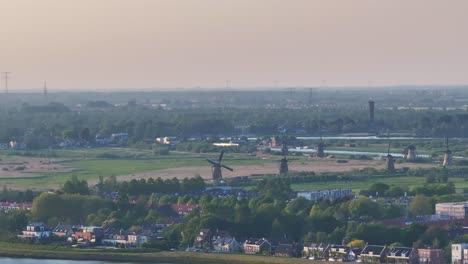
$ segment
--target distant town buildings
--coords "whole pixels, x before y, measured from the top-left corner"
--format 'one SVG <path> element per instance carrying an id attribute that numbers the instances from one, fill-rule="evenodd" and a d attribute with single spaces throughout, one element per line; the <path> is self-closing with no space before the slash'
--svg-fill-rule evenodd
<path id="1" fill-rule="evenodd" d="M 331 200 L 343 198 L 353 196 L 352 189 L 334 189 L 334 190 L 312 191 L 301 191 L 297 192 L 297 197 L 302 197 L 309 200 L 316 201 L 323 199 L 327 199 Z"/>
<path id="2" fill-rule="evenodd" d="M 468 214 L 468 201 L 464 202 L 444 203 L 437 203 L 435 207 L 436 211 L 436 215 L 453 218 L 456 219 L 462 219 L 467 218 Z"/>
<path id="3" fill-rule="evenodd" d="M 0 202 L 0 211 L 7 212 L 17 210 L 31 210 L 32 206 L 32 203 L 30 202 L 12 202 L 7 201 L 3 202 Z"/>

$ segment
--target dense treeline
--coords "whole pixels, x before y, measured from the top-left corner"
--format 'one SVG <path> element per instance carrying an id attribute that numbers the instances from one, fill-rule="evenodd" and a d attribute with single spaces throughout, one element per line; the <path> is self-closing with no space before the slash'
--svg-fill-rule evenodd
<path id="1" fill-rule="evenodd" d="M 146 139 L 153 140 L 158 136 L 178 136 L 182 138 L 194 136 L 219 135 L 228 135 L 241 133 L 242 127 L 248 127 L 247 132 L 263 135 L 268 134 L 276 134 L 279 128 L 284 128 L 290 133 L 300 130 L 308 134 L 320 134 L 321 129 L 323 133 L 332 134 L 351 132 L 367 132 L 369 127 L 367 110 L 361 108 L 351 109 L 333 109 L 333 111 L 305 111 L 301 109 L 281 109 L 255 108 L 251 109 L 219 108 L 204 109 L 200 108 L 187 110 L 181 109 L 166 110 L 145 108 L 140 106 L 121 106 L 99 111 L 86 108 L 79 111 L 71 111 L 64 105 L 57 103 L 51 103 L 44 106 L 33 106 L 27 105 L 17 108 L 3 109 L 0 113 L 0 121 L 3 125 L 0 129 L 0 142 L 6 142 L 14 139 L 21 140 L 33 148 L 45 148 L 63 139 L 71 139 L 92 140 L 96 134 L 109 135 L 113 133 L 125 132 L 129 134 L 131 142 L 138 142 Z M 395 110 L 388 109 L 376 111 L 375 129 L 384 131 L 388 128 L 394 131 L 414 132 L 418 136 L 437 136 L 468 137 L 468 114 L 458 110 L 448 111 L 431 111 Z"/>
<path id="2" fill-rule="evenodd" d="M 118 182 L 115 176 L 112 176 L 104 180 L 101 176 L 99 182 L 96 186 L 98 193 L 102 194 L 103 193 L 118 192 L 122 194 L 139 195 L 148 195 L 153 193 L 164 194 L 179 193 L 197 191 L 203 190 L 205 187 L 205 182 L 198 174 L 194 177 L 190 178 L 185 178 L 181 181 L 176 178 L 162 180 L 160 177 L 156 178 L 142 179 L 133 179 L 129 181 L 124 181 Z"/>

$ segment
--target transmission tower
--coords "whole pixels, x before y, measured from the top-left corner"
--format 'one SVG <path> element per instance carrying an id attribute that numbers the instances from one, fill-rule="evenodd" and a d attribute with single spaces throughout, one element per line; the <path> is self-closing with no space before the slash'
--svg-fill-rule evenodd
<path id="1" fill-rule="evenodd" d="M 3 72 L 4 78 L 5 94 L 8 94 L 9 90 L 8 89 L 8 84 L 9 74 L 11 74 L 11 72 Z"/>
<path id="2" fill-rule="evenodd" d="M 44 84 L 43 91 L 44 96 L 47 97 L 48 93 L 47 84 L 45 80 Z"/>

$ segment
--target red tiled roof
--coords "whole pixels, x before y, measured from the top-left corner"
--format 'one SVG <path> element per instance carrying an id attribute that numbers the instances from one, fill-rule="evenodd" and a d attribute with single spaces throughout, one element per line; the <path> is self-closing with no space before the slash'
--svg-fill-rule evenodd
<path id="1" fill-rule="evenodd" d="M 171 206 L 172 210 L 173 210 L 179 214 L 186 214 L 191 212 L 195 209 L 201 209 L 201 206 L 199 205 L 181 204 L 171 204 Z"/>

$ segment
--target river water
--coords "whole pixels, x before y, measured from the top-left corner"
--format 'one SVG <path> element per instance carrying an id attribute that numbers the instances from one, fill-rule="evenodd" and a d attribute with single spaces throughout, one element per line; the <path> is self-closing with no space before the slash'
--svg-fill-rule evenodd
<path id="1" fill-rule="evenodd" d="M 330 154 L 353 155 L 364 155 L 373 156 L 384 157 L 388 154 L 387 153 L 381 152 L 374 152 L 356 151 L 334 150 L 324 150 L 325 154 L 329 155 Z M 315 149 L 304 149 L 288 148 L 288 152 L 293 152 L 309 154 L 313 154 L 317 152 Z M 389 153 L 394 157 L 400 158 L 404 157 L 404 155 L 400 153 Z M 271 151 L 277 152 L 281 152 L 281 148 L 277 147 L 278 148 L 271 148 Z M 424 158 L 428 158 L 431 156 L 422 154 L 418 154 L 418 157 Z"/>
<path id="2" fill-rule="evenodd" d="M 3 264 L 115 264 L 114 262 L 98 261 L 90 261 L 70 260 L 57 260 L 43 259 L 11 258 L 6 258 L 0 257 L 0 263 Z M 133 264 L 131 263 L 118 263 L 121 264 Z"/>

